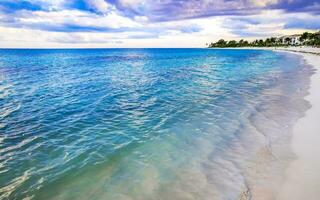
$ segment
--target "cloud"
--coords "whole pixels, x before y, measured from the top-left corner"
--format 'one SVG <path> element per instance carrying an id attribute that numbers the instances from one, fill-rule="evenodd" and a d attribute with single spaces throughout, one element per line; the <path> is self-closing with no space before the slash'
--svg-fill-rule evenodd
<path id="1" fill-rule="evenodd" d="M 284 35 L 291 31 L 296 33 L 301 32 L 308 30 L 316 30 L 320 28 L 320 16 L 313 13 L 288 13 L 282 10 L 266 10 L 258 14 L 247 16 L 241 16 L 225 18 L 222 26 L 227 29 L 235 35 L 239 37 L 268 37 L 273 36 Z"/>
<path id="2" fill-rule="evenodd" d="M 101 16 L 94 13 L 90 13 L 77 10 L 68 10 L 45 12 L 47 11 L 35 11 L 23 10 L 25 11 L 20 11 L 13 14 L 0 15 L 0 21 L 4 26 L 15 27 L 21 27 L 33 29 L 45 30 L 50 31 L 66 32 L 73 31 L 71 32 L 84 31 L 106 31 L 115 32 L 128 30 L 139 27 L 140 24 L 128 18 L 120 16 L 116 12 L 112 11 L 105 15 Z"/>
<path id="3" fill-rule="evenodd" d="M 180 28 L 180 31 L 183 33 L 192 33 L 199 32 L 204 29 L 202 28 L 198 25 L 194 24 L 194 25 L 185 26 Z"/>
<path id="4" fill-rule="evenodd" d="M 272 5 L 276 5 L 278 2 L 278 0 L 250 0 L 252 1 L 248 1 L 250 2 L 255 6 L 260 7 L 264 7 Z"/>
<path id="5" fill-rule="evenodd" d="M 102 13 L 106 13 L 110 10 L 112 6 L 110 4 L 103 0 L 85 0 L 85 2 L 88 6 L 90 8 L 98 12 Z"/>
<path id="6" fill-rule="evenodd" d="M 152 33 L 147 33 L 141 32 L 143 33 L 139 33 L 129 34 L 127 37 L 127 39 L 144 39 L 159 38 L 160 36 L 160 34 Z"/>
<path id="7" fill-rule="evenodd" d="M 96 35 L 96 36 L 80 33 L 70 33 L 68 34 L 62 34 L 51 37 L 46 40 L 49 42 L 57 43 L 74 44 L 99 44 L 103 43 L 105 44 L 116 43 L 118 44 L 123 42 L 121 41 L 110 38 L 107 37 L 103 35 Z"/>
<path id="8" fill-rule="evenodd" d="M 111 10 L 115 10 L 120 14 L 124 16 L 133 18 L 137 16 L 144 16 L 153 21 L 166 21 L 202 17 L 228 15 L 247 15 L 256 14 L 265 9 L 281 9 L 287 12 L 319 12 L 319 0 L 178 0 L 100 0 L 23 0 L 1 0 L 0 5 L 3 11 L 12 12 L 19 10 L 73 10 L 73 9 L 96 13 L 104 14 Z"/>
<path id="9" fill-rule="evenodd" d="M 153 39 L 162 45 L 161 40 L 174 44 L 205 44 L 205 40 L 209 42 L 217 38 L 235 39 L 241 37 L 266 37 L 272 35 L 279 35 L 299 31 L 319 29 L 320 0 L 0 0 L 0 28 L 13 30 L 25 30 L 30 41 L 34 41 L 33 36 L 40 33 L 44 36 L 38 39 L 48 45 L 52 43 L 71 44 L 96 44 L 101 43 L 110 44 L 117 44 L 108 41 L 127 41 L 121 44 L 134 45 L 136 40 L 142 43 Z M 16 34 L 16 41 L 11 35 L 10 38 L 4 30 L 0 34 L 3 39 L 1 45 L 7 40 L 6 44 L 17 41 L 20 37 Z"/>
<path id="10" fill-rule="evenodd" d="M 298 12 L 303 12 L 318 13 L 320 12 L 319 7 L 319 0 L 281 0 L 276 4 L 270 7 L 270 8 L 275 9 L 282 9 L 286 11 L 287 13 Z"/>
<path id="11" fill-rule="evenodd" d="M 189 1 L 183 0 L 178 1 L 176 0 L 120 0 L 114 1 L 114 5 L 126 16 L 132 16 L 139 15 L 148 17 L 152 21 L 168 21 L 204 17 L 216 16 L 235 15 L 241 15 L 239 16 L 257 14 L 263 10 L 268 9 L 281 9 L 287 12 L 307 11 L 314 12 L 319 11 L 319 0 L 187 0 Z"/>

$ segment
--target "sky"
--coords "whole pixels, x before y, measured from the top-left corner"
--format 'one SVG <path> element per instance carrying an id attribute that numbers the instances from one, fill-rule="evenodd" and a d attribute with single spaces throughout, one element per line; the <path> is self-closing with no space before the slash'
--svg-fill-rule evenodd
<path id="1" fill-rule="evenodd" d="M 308 31 L 315 31 L 320 29 L 320 0 L 0 0 L 0 48 L 114 48 L 122 48 L 133 47 L 137 48 L 148 47 L 205 47 L 206 43 L 214 42 L 221 38 L 228 39 L 245 39 L 249 40 L 274 36 L 288 35 Z"/>

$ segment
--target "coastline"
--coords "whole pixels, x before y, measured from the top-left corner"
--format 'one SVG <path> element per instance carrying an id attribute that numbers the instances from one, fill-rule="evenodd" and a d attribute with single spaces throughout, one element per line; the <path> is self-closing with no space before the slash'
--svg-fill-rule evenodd
<path id="1" fill-rule="evenodd" d="M 290 141 L 291 151 L 295 154 L 295 158 L 289 162 L 284 172 L 284 179 L 281 185 L 275 186 L 279 188 L 275 194 L 275 198 L 269 197 L 268 194 L 259 194 L 259 198 L 265 199 L 288 200 L 299 200 L 303 199 L 314 200 L 318 200 L 320 195 L 320 175 L 319 171 L 320 167 L 320 158 L 317 156 L 320 155 L 320 124 L 319 122 L 320 116 L 320 48 L 301 46 L 303 47 L 251 47 L 229 48 L 222 48 L 225 49 L 242 49 L 267 50 L 290 53 L 302 56 L 306 64 L 311 66 L 316 71 L 310 78 L 310 85 L 308 90 L 308 94 L 303 98 L 310 103 L 311 107 L 305 113 L 303 117 L 299 119 L 294 125 L 291 132 L 292 136 Z M 240 199 L 250 199 L 247 194 Z"/>
<path id="2" fill-rule="evenodd" d="M 320 159 L 316 156 L 320 155 L 320 125 L 319 121 L 320 117 L 320 89 L 319 91 L 320 83 L 320 48 L 306 47 L 287 47 L 283 48 L 279 47 L 269 47 L 255 48 L 240 48 L 243 49 L 254 49 L 269 50 L 294 54 L 302 56 L 306 64 L 311 66 L 316 71 L 310 78 L 310 84 L 307 95 L 303 98 L 310 103 L 311 107 L 306 111 L 304 116 L 295 123 L 292 129 L 292 134 L 290 144 L 292 152 L 297 156 L 291 161 L 290 161 L 288 166 L 284 172 L 284 179 L 281 185 L 278 186 L 278 190 L 275 199 L 278 200 L 299 200 L 303 199 L 314 200 L 318 200 L 320 195 L 320 175 L 319 171 L 320 167 Z M 263 199 L 269 199 L 269 197 L 263 195 Z"/>
<path id="3" fill-rule="evenodd" d="M 227 47 L 221 48 L 217 47 L 213 48 L 208 48 L 211 49 L 240 49 L 257 50 L 268 50 L 283 51 L 295 53 L 297 53 L 301 55 L 304 54 L 309 54 L 320 55 L 320 48 L 316 47 L 304 46 L 292 46 L 288 47 Z"/>
<path id="4" fill-rule="evenodd" d="M 311 77 L 311 81 L 308 95 L 304 98 L 311 104 L 311 108 L 307 110 L 304 117 L 299 119 L 293 128 L 291 144 L 292 151 L 296 154 L 297 158 L 291 162 L 285 172 L 285 179 L 284 183 L 280 188 L 277 199 L 282 200 L 300 200 L 302 199 L 315 200 L 319 199 L 320 193 L 320 175 L 319 171 L 320 167 L 320 159 L 316 159 L 319 154 L 320 156 L 320 134 L 319 136 L 320 125 L 319 121 L 320 117 L 320 92 L 319 88 L 320 84 L 320 48 L 305 48 L 293 47 L 282 49 L 279 48 L 275 51 L 284 51 L 300 55 L 302 55 L 307 64 L 311 65 L 316 71 Z"/>

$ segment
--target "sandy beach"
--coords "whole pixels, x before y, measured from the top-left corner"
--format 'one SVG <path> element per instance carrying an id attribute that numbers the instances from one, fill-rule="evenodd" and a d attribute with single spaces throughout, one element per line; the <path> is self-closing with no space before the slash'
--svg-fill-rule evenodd
<path id="1" fill-rule="evenodd" d="M 294 126 L 292 131 L 291 148 L 296 157 L 289 165 L 285 171 L 283 184 L 279 188 L 276 197 L 277 200 L 299 200 L 303 199 L 314 200 L 318 200 L 320 196 L 320 175 L 319 171 L 320 167 L 320 125 L 319 121 L 320 117 L 320 92 L 319 88 L 320 84 L 320 48 L 303 46 L 301 47 L 264 47 L 260 48 L 251 47 L 247 48 L 245 47 L 240 49 L 260 49 L 277 51 L 290 53 L 302 56 L 306 63 L 314 68 L 315 72 L 311 77 L 311 81 L 307 96 L 304 99 L 310 103 L 311 107 L 305 114 L 304 117 L 300 118 Z M 263 199 L 275 199 L 268 196 L 268 195 L 263 194 Z M 240 48 L 227 48 L 230 49 L 238 49 Z"/>
<path id="2" fill-rule="evenodd" d="M 295 53 L 303 56 L 307 63 L 311 65 L 316 69 L 316 73 L 311 78 L 311 83 L 309 91 L 309 95 L 304 98 L 313 106 L 306 112 L 304 117 L 298 120 L 298 121 L 293 128 L 292 147 L 293 152 L 296 154 L 297 158 L 290 164 L 285 173 L 285 182 L 281 188 L 277 199 L 282 200 L 300 200 L 302 199 L 315 200 L 319 199 L 320 193 L 320 175 L 319 171 L 320 167 L 320 133 L 319 135 L 320 125 L 319 121 L 320 117 L 320 92 L 319 88 L 320 82 L 320 55 L 319 57 L 320 50 L 319 48 L 303 47 L 290 47 L 292 48 L 277 49 Z"/>

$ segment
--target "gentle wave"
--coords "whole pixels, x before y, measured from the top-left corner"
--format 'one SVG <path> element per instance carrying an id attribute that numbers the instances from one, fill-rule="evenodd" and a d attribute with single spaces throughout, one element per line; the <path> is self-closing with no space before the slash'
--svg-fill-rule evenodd
<path id="1" fill-rule="evenodd" d="M 106 49 L 104 50 L 50 50 L 50 53 L 39 50 L 15 50 L 8 53 L 4 50 L 0 50 L 1 70 L 0 100 L 1 104 L 0 119 L 0 198 L 9 199 L 140 199 L 236 199 L 254 197 L 257 190 L 277 191 L 272 186 L 281 181 L 280 171 L 292 157 L 288 143 L 290 136 L 290 128 L 309 106 L 303 99 L 312 71 L 301 62 L 300 58 L 281 53 L 255 50 L 250 51 L 190 49 Z M 284 160 L 279 163 L 274 160 Z M 265 184 L 269 181 L 274 184 Z"/>

